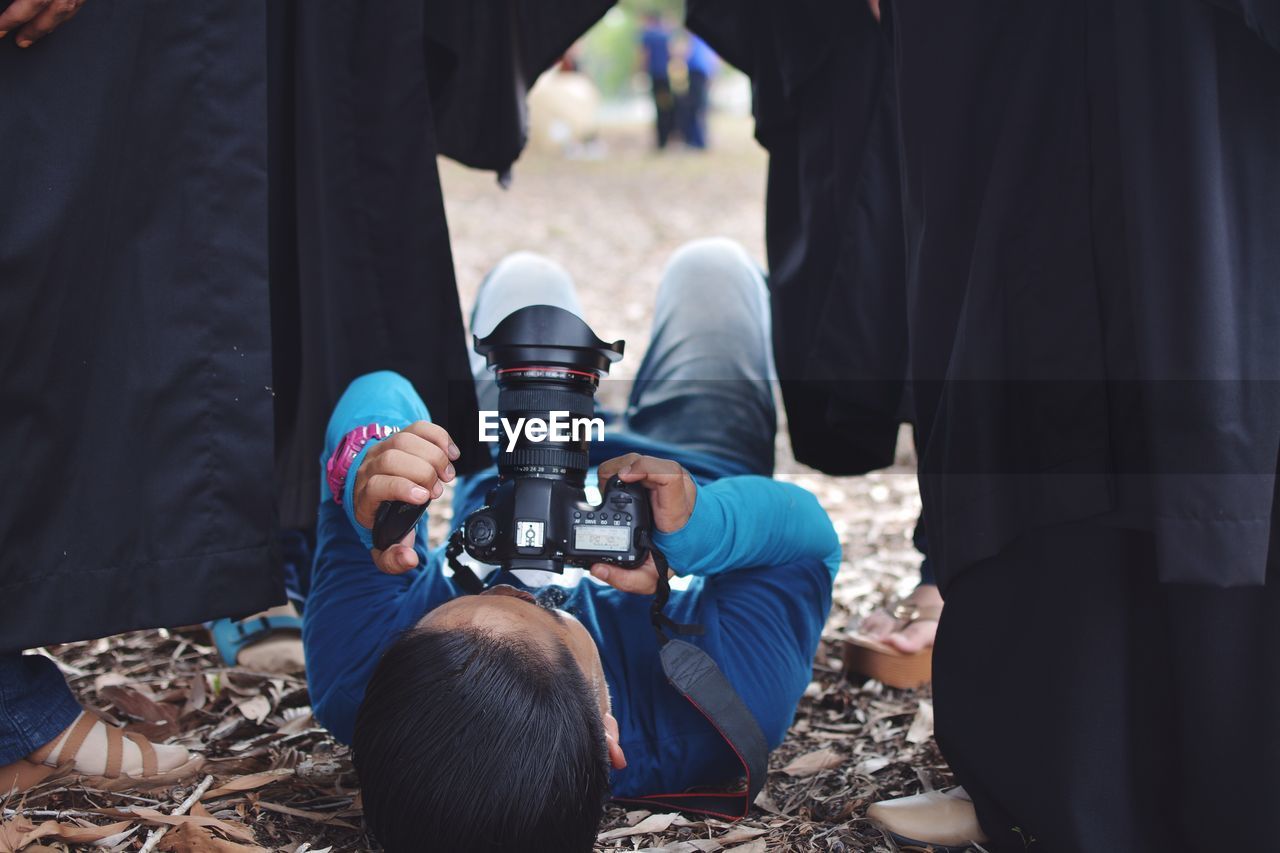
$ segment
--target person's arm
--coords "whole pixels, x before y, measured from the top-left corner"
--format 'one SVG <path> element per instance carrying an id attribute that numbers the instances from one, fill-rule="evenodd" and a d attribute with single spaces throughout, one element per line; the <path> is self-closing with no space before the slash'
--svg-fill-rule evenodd
<path id="1" fill-rule="evenodd" d="M 455 473 L 452 463 L 460 452 L 443 428 L 430 422 L 427 408 L 406 378 L 387 370 L 360 376 L 350 384 L 338 402 L 328 424 L 322 461 L 329 461 L 347 433 L 370 424 L 400 430 L 384 438 L 370 438 L 350 464 L 343 490 L 341 505 L 360 540 L 380 570 L 393 574 L 410 570 L 420 563 L 412 547 L 415 531 L 410 531 L 402 542 L 383 551 L 373 548 L 372 527 L 375 513 L 383 501 L 401 501 L 419 506 L 443 494 L 443 484 L 454 479 Z M 325 487 L 323 500 L 334 500 Z"/>
<path id="2" fill-rule="evenodd" d="M 781 742 L 794 716 L 796 706 L 812 676 L 813 657 L 830 610 L 833 582 L 840 563 L 840 544 L 833 526 L 815 497 L 799 487 L 760 476 L 729 477 L 700 488 L 677 462 L 632 453 L 600 464 L 599 477 L 602 482 L 615 475 L 625 482 L 640 483 L 649 491 L 657 544 L 677 571 L 715 577 L 705 582 L 696 601 L 712 602 L 697 620 L 718 637 L 723 654 L 715 660 L 751 711 L 772 747 Z M 590 574 L 624 593 L 654 594 L 658 575 L 651 559 L 638 569 L 622 569 L 597 563 Z M 712 739 L 702 759 L 718 753 L 721 770 L 737 766 L 719 739 Z"/>
<path id="3" fill-rule="evenodd" d="M 384 552 L 371 551 L 369 524 L 380 500 L 408 497 L 395 491 L 420 487 L 429 495 L 439 496 L 443 474 L 426 470 L 451 454 L 415 432 L 407 438 L 368 443 L 351 462 L 339 506 L 326 482 L 323 486 L 317 523 L 316 555 L 303 619 L 308 681 L 317 718 L 343 742 L 349 742 L 366 682 L 386 646 L 435 603 L 455 594 L 440 570 L 443 549 L 428 554 L 425 525 L 420 523 L 404 542 Z M 327 428 L 322 464 L 330 459 L 344 437 L 354 429 L 371 424 L 401 428 L 403 433 L 428 422 L 428 411 L 410 383 L 398 374 L 385 371 L 362 376 L 351 383 L 336 406 Z M 412 566 L 407 566 L 400 548 L 412 554 Z M 424 568 L 414 573 L 407 569 L 420 565 Z M 383 558 L 376 567 L 371 555 Z"/>
<path id="4" fill-rule="evenodd" d="M 655 541 L 673 567 L 682 574 L 709 576 L 740 568 L 786 564 L 808 559 L 823 561 L 834 578 L 839 567 L 841 551 L 837 535 L 827 514 L 813 494 L 795 485 L 759 476 L 736 476 L 722 479 L 698 489 L 693 511 L 687 523 L 674 532 L 657 534 Z"/>

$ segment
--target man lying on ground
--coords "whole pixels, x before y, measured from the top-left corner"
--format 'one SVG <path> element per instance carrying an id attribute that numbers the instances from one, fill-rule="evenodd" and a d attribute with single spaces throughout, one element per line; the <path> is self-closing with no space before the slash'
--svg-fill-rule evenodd
<path id="1" fill-rule="evenodd" d="M 423 504 L 453 480 L 457 450 L 404 378 L 383 371 L 353 381 L 335 409 L 326 434 L 326 460 L 353 430 L 375 435 L 401 428 L 387 438 L 370 440 L 338 486 L 341 504 L 326 490 L 319 510 L 317 553 L 303 632 L 316 717 L 342 741 L 353 744 L 369 828 L 387 850 L 590 851 L 607 796 L 631 797 L 732 783 L 743 765 L 711 724 L 666 681 L 648 609 L 658 576 L 652 561 L 633 571 L 598 564 L 576 585 L 526 589 L 511 572 L 481 595 L 466 595 L 443 569 L 442 549 L 427 550 L 424 523 L 407 543 L 373 551 L 370 530 L 376 508 L 387 499 Z M 702 624 L 706 636 L 690 638 L 717 662 L 774 747 L 783 739 L 810 676 L 840 557 L 838 536 L 813 495 L 772 478 L 775 419 L 766 296 L 762 277 L 740 248 L 726 241 L 703 241 L 681 249 L 669 264 L 657 300 L 652 344 L 639 371 L 624 427 L 592 446 L 600 482 L 614 475 L 649 489 L 657 545 L 689 586 L 673 590 L 667 612 L 675 621 Z M 471 328 L 483 335 L 521 306 L 546 303 L 580 313 L 572 282 L 558 266 L 524 253 L 504 260 L 483 284 Z M 452 518 L 464 519 L 497 479 L 494 469 L 457 480 Z M 497 393 L 488 381 L 481 385 L 481 408 Z"/>

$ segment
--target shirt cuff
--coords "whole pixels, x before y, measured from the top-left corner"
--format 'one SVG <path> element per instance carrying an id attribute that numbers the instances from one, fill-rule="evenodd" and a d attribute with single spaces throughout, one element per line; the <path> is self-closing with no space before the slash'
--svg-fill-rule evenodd
<path id="1" fill-rule="evenodd" d="M 355 517 L 353 492 L 357 473 L 370 449 L 377 443 L 386 439 L 385 438 L 370 438 L 354 458 L 348 470 L 343 487 L 343 496 L 342 505 L 347 517 L 364 547 L 368 550 L 373 550 L 372 530 L 361 524 Z"/>
<path id="2" fill-rule="evenodd" d="M 693 510 L 687 522 L 679 529 L 670 533 L 655 532 L 654 543 L 661 550 L 678 574 L 704 574 L 700 567 L 701 558 L 717 549 L 725 528 L 725 507 L 723 499 L 712 489 L 702 486 L 698 486 Z"/>

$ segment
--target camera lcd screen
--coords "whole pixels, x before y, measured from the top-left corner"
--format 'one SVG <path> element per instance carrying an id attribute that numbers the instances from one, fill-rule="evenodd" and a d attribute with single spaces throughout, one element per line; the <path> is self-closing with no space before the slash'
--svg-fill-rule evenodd
<path id="1" fill-rule="evenodd" d="M 575 525 L 574 530 L 574 550 L 587 550 L 625 552 L 630 550 L 631 529 L 629 527 L 609 526 Z"/>

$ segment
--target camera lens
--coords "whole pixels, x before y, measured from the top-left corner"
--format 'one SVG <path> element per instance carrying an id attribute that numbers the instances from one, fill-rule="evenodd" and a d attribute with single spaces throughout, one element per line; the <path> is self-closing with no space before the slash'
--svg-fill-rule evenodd
<path id="1" fill-rule="evenodd" d="M 564 418 L 568 440 L 557 440 L 550 435 L 539 441 L 531 440 L 528 431 L 521 431 L 513 449 L 502 444 L 498 461 L 500 471 L 508 470 L 515 475 L 582 477 L 589 466 L 589 431 L 581 428 L 574 430 L 571 422 L 583 418 L 590 419 L 594 413 L 594 396 L 598 383 L 598 375 L 554 365 L 521 365 L 497 370 L 500 414 L 510 423 L 528 422 L 539 419 L 551 425 L 555 422 L 555 413 L 567 413 Z"/>
<path id="2" fill-rule="evenodd" d="M 535 305 L 511 313 L 486 337 L 475 341 L 476 352 L 486 357 L 499 385 L 499 417 L 508 425 L 540 423 L 539 429 L 519 429 L 514 445 L 501 441 L 498 462 L 500 477 L 541 477 L 566 480 L 581 487 L 589 464 L 589 443 L 593 436 L 588 423 L 594 416 L 594 399 L 600 376 L 622 357 L 623 341 L 608 343 L 599 339 L 585 322 L 571 312 L 553 306 Z"/>

